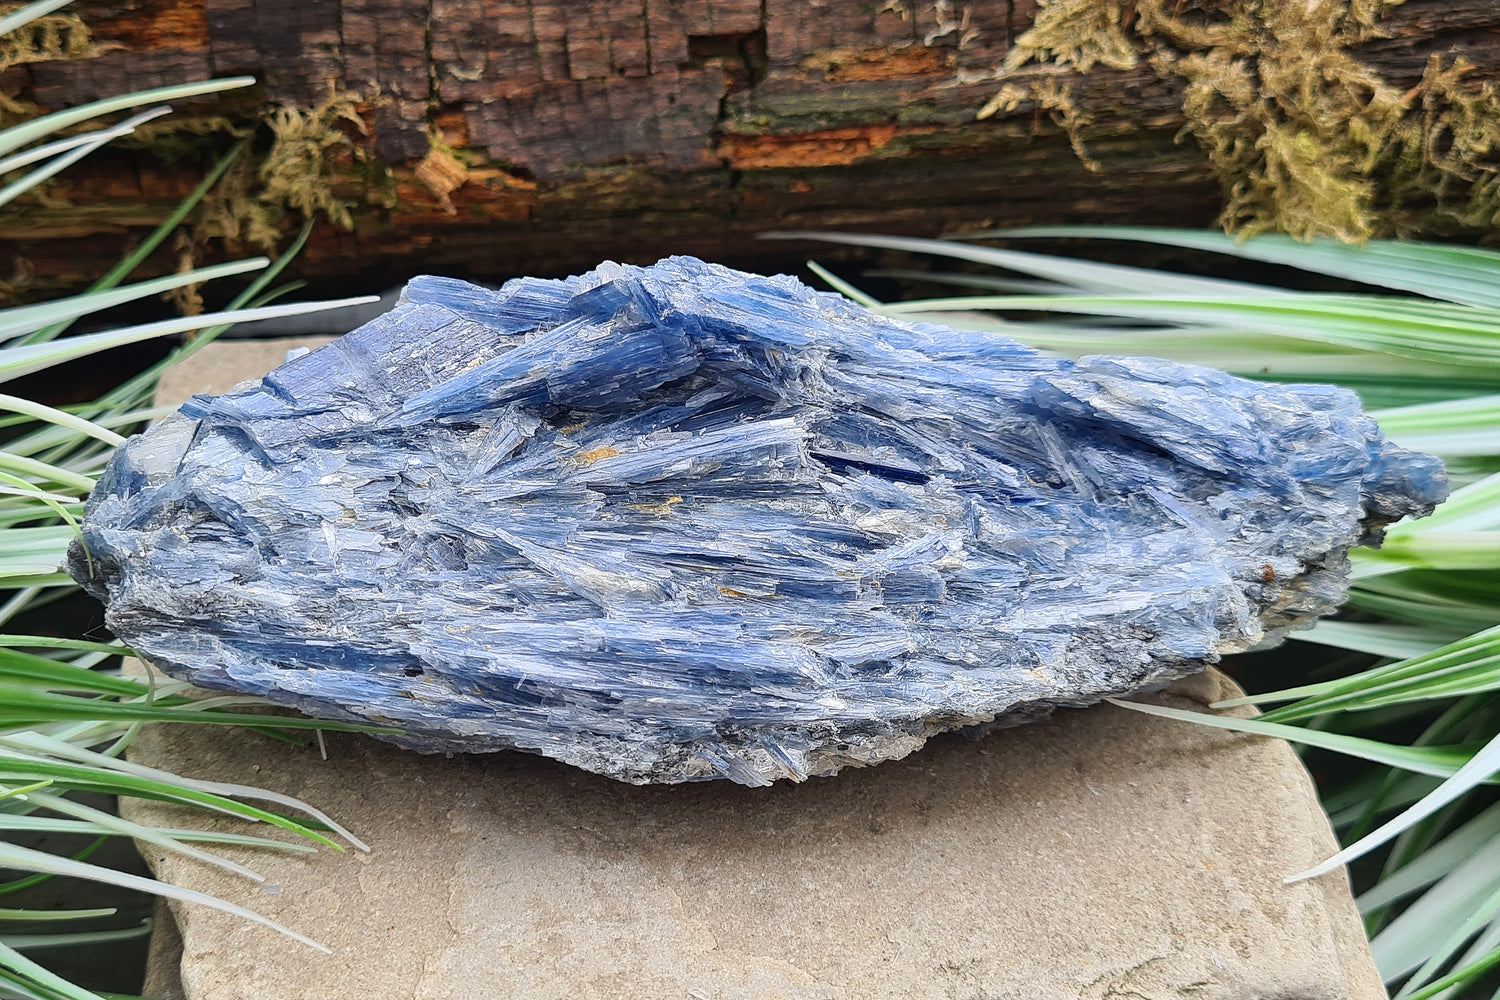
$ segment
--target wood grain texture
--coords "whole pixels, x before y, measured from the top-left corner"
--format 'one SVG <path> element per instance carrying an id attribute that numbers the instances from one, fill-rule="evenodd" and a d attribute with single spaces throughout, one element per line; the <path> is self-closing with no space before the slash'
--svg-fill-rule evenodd
<path id="1" fill-rule="evenodd" d="M 1220 205 L 1218 185 L 1192 141 L 1175 141 L 1183 125 L 1180 87 L 1143 66 L 1127 71 L 1099 68 L 1069 81 L 1075 103 L 1092 118 L 1084 136 L 1099 170 L 1087 170 L 1049 119 L 1028 104 L 980 123 L 973 116 L 999 86 L 990 75 L 1033 15 L 1031 0 L 953 2 L 810 0 L 76 0 L 104 50 L 97 58 L 27 66 L 30 96 L 49 109 L 130 90 L 216 74 L 253 73 L 261 80 L 261 99 L 307 106 L 341 90 L 368 95 L 369 146 L 396 170 L 397 206 L 360 206 L 355 234 L 320 229 L 300 266 L 310 276 L 369 282 L 399 278 L 414 253 L 429 267 L 477 277 L 576 270 L 608 257 L 644 262 L 666 252 L 691 252 L 742 264 L 765 251 L 748 240 L 755 231 L 781 227 L 852 227 L 931 234 L 950 226 L 1080 221 L 1207 225 Z M 138 227 L 164 215 L 201 166 L 140 152 L 103 158 L 99 170 L 70 176 L 57 193 L 69 203 L 0 218 L 0 237 L 33 263 L 37 289 L 68 287 L 118 252 Z M 1500 77 L 1500 6 L 1489 0 L 1407 0 L 1359 54 L 1397 84 L 1417 81 L 1432 51 L 1461 55 L 1476 64 L 1475 79 Z M 414 174 L 432 135 L 465 154 L 469 173 L 454 191 L 430 191 Z M 1059 71 L 1034 65 L 1014 75 L 1024 83 Z M 352 176 L 347 191 L 359 200 L 365 192 Z"/>

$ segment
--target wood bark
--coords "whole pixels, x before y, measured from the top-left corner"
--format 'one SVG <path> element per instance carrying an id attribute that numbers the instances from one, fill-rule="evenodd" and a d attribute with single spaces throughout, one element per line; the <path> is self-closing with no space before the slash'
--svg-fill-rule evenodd
<path id="1" fill-rule="evenodd" d="M 258 100 L 309 107 L 338 92 L 363 94 L 373 152 L 394 168 L 396 207 L 357 203 L 352 233 L 321 224 L 298 269 L 327 287 L 374 288 L 419 268 L 485 279 L 578 271 L 606 258 L 645 262 L 669 253 L 690 253 L 738 264 L 764 263 L 790 248 L 755 242 L 754 233 L 775 228 L 836 228 L 925 234 L 984 225 L 1079 222 L 1206 225 L 1220 208 L 1221 191 L 1204 156 L 1184 137 L 1180 87 L 1148 66 L 1067 76 L 1073 102 L 1090 120 L 1082 132 L 1094 169 L 1077 158 L 1066 136 L 1032 104 L 977 122 L 974 113 L 999 87 L 992 74 L 1033 16 L 1032 1 L 801 0 L 76 0 L 102 51 L 93 58 L 29 64 L 1 77 L 47 109 L 193 78 L 251 73 L 260 79 L 258 94 L 184 109 L 184 114 L 243 113 Z M 164 164 L 149 150 L 106 154 L 69 172 L 48 203 L 0 216 L 0 244 L 11 249 L 34 294 L 74 287 L 100 271 L 197 182 L 204 165 L 192 158 Z M 1500 5 L 1490 0 L 1409 0 L 1384 22 L 1384 36 L 1360 46 L 1359 56 L 1397 86 L 1417 83 L 1432 52 L 1462 55 L 1475 65 L 1474 80 L 1500 78 Z M 1033 65 L 1010 77 L 1025 83 L 1061 73 Z M 365 193 L 352 175 L 338 182 L 358 203 Z M 432 159 L 433 138 L 456 153 Z"/>

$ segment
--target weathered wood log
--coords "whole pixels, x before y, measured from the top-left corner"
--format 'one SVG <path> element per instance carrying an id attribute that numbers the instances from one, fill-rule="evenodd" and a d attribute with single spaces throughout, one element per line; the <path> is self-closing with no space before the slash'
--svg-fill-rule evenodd
<path id="1" fill-rule="evenodd" d="M 0 77 L 46 109 L 191 78 L 252 72 L 260 91 L 179 114 L 243 116 L 259 101 L 309 108 L 337 94 L 355 95 L 371 130 L 333 163 L 332 190 L 355 201 L 352 233 L 323 224 L 299 264 L 303 274 L 372 288 L 421 267 L 482 278 L 576 270 L 608 257 L 636 262 L 682 251 L 744 265 L 769 255 L 752 234 L 770 228 L 834 227 L 924 233 L 983 225 L 1084 221 L 1204 225 L 1219 213 L 1225 180 L 1187 134 L 1183 74 L 1163 70 L 1163 53 L 1187 44 L 1143 29 L 1146 4 L 1053 0 L 1049 4 L 1115 12 L 1140 50 L 1134 66 L 1030 64 L 996 77 L 1037 14 L 1033 0 L 851 2 L 837 0 L 76 0 L 98 48 L 93 57 L 30 63 Z M 37 293 L 78 285 L 170 209 L 203 173 L 199 156 L 164 163 L 148 148 L 108 154 L 74 170 L 40 203 L 0 216 L 0 244 L 13 248 Z M 1366 31 L 1340 36 L 1360 62 L 1417 105 L 1432 53 L 1474 64 L 1459 74 L 1470 89 L 1500 78 L 1500 7 L 1491 0 L 1407 0 Z M 1021 98 L 982 122 L 975 115 L 1005 82 L 1022 88 Z M 392 168 L 387 180 L 371 181 L 367 152 Z M 1221 3 L 1186 4 L 1210 27 Z"/>

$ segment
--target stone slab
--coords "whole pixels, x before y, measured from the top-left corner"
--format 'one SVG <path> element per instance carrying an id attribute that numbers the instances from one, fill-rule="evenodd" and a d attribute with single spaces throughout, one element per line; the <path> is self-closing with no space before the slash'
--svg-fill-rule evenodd
<path id="1" fill-rule="evenodd" d="M 157 726 L 141 734 L 132 759 L 212 780 L 257 784 L 314 801 L 371 843 L 374 851 L 304 855 L 227 852 L 267 876 L 264 887 L 140 846 L 161 877 L 245 904 L 330 946 L 328 957 L 295 945 L 258 926 L 197 907 L 171 906 L 182 944 L 176 972 L 187 1000 L 332 1000 L 372 996 L 436 1000 L 688 1000 L 978 1000 L 1168 1000 L 1365 1000 L 1384 996 L 1343 873 L 1289 886 L 1282 879 L 1337 850 L 1309 778 L 1288 745 L 1162 720 L 1105 705 L 972 741 L 950 734 L 904 760 L 800 784 L 751 789 L 725 783 L 637 788 L 524 754 L 421 757 L 361 736 L 329 734 L 328 758 L 251 733 Z M 281 361 L 287 342 L 214 344 L 170 376 L 160 398 L 178 403 L 191 391 L 220 391 Z M 1198 710 L 1236 690 L 1212 671 L 1174 686 L 1154 700 Z M 127 801 L 129 818 L 178 825 L 205 820 L 159 804 Z M 169 980 L 175 951 L 165 939 L 155 951 L 161 982 Z"/>
<path id="2" fill-rule="evenodd" d="M 181 964 L 183 945 L 176 921 L 166 900 L 158 897 L 152 918 L 153 926 L 142 991 L 144 996 L 159 1000 L 185 1000 L 181 977 Z"/>
<path id="3" fill-rule="evenodd" d="M 215 342 L 167 370 L 160 379 L 155 398 L 156 405 L 178 407 L 195 394 L 218 395 L 228 392 L 240 382 L 257 379 L 283 363 L 289 351 L 304 348 L 315 349 L 337 338 L 331 337 L 308 337 Z"/>

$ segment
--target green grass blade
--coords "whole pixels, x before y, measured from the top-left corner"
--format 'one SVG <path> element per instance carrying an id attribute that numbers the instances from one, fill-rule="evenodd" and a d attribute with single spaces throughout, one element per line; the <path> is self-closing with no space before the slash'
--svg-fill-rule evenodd
<path id="1" fill-rule="evenodd" d="M 124 442 L 124 437 L 98 425 L 58 409 L 18 397 L 0 393 L 0 410 L 21 414 L 38 420 L 56 425 L 86 436 L 92 437 L 112 447 L 116 447 Z"/>
<path id="2" fill-rule="evenodd" d="M 1448 628 L 1467 633 L 1490 627 L 1500 616 L 1500 583 L 1492 575 L 1456 571 L 1436 572 L 1424 570 L 1410 570 L 1405 572 L 1361 579 L 1350 591 L 1349 606 L 1422 626 Z"/>
<path id="3" fill-rule="evenodd" d="M 82 419 L 88 419 L 97 426 L 113 429 L 131 430 L 136 427 L 142 427 L 175 411 L 176 407 L 148 407 L 137 409 L 114 409 L 94 404 L 73 412 Z M 60 448 L 73 452 L 77 448 L 79 440 L 77 435 L 63 428 L 53 425 L 40 428 L 6 443 L 6 449 L 12 453 L 29 456 Z"/>
<path id="4" fill-rule="evenodd" d="M 1290 637 L 1298 641 L 1324 645 L 1396 659 L 1407 659 L 1425 654 L 1458 638 L 1451 631 L 1413 626 L 1323 620 L 1310 631 L 1296 633 Z M 1252 703 L 1251 698 L 1233 700 L 1223 704 Z"/>
<path id="5" fill-rule="evenodd" d="M 36 0 L 0 17 L 0 37 L 8 34 L 39 18 L 56 11 L 67 5 L 72 0 Z"/>
<path id="6" fill-rule="evenodd" d="M 1364 711 L 1389 705 L 1483 693 L 1500 689 L 1500 626 L 1476 634 L 1406 660 L 1377 667 L 1331 681 L 1234 699 L 1214 707 L 1250 703 L 1261 704 L 1277 701 L 1297 701 L 1293 704 L 1265 714 L 1264 722 L 1291 722 L 1335 711 Z"/>
<path id="7" fill-rule="evenodd" d="M 247 137 L 238 142 L 218 160 L 194 190 L 178 204 L 171 214 L 130 253 L 90 287 L 85 294 L 91 294 L 112 289 L 132 273 L 175 231 L 217 183 L 247 147 L 250 141 Z M 25 342 L 34 343 L 50 341 L 65 332 L 73 321 L 66 320 L 51 325 L 32 334 Z"/>
<path id="8" fill-rule="evenodd" d="M 97 117 L 140 106 L 175 101 L 254 85 L 254 78 L 246 76 L 168 86 L 106 99 L 52 113 L 7 129 L 0 133 L 0 157 L 54 133 Z"/>
<path id="9" fill-rule="evenodd" d="M 48 909 L 16 909 L 0 908 L 0 920 L 13 920 L 30 922 L 61 921 L 106 917 L 114 915 L 117 911 L 113 906 L 102 908 L 62 910 Z"/>
<path id="10" fill-rule="evenodd" d="M 1380 549 L 1358 549 L 1350 553 L 1354 565 L 1350 579 L 1359 580 L 1371 576 L 1408 569 L 1457 570 L 1489 570 L 1500 568 L 1500 531 L 1453 531 L 1425 530 L 1390 534 Z"/>
<path id="11" fill-rule="evenodd" d="M 1331 871 L 1366 853 L 1490 779 L 1500 770 L 1500 736 L 1497 736 L 1431 793 L 1376 830 L 1345 848 L 1323 863 L 1289 878 L 1289 883 L 1314 878 Z"/>
<path id="12" fill-rule="evenodd" d="M 200 725 L 232 725 L 262 728 L 391 733 L 399 730 L 354 723 L 334 722 L 298 716 L 240 714 L 227 712 L 200 711 L 186 705 L 165 707 L 87 699 L 40 690 L 32 686 L 0 681 L 0 726 L 14 726 L 67 721 L 90 720 L 130 722 L 190 723 Z"/>
<path id="13" fill-rule="evenodd" d="M 1376 934 L 1371 941 L 1372 951 L 1382 975 L 1388 979 L 1403 975 L 1419 968 L 1434 951 L 1441 947 L 1452 928 L 1466 919 L 1500 886 L 1500 869 L 1495 868 L 1500 859 L 1500 851 L 1492 840 L 1482 846 L 1476 854 L 1458 861 L 1448 874 L 1430 886 L 1399 915 Z"/>
<path id="14" fill-rule="evenodd" d="M 44 967 L 26 958 L 13 948 L 0 942 L 0 966 L 19 974 L 39 986 L 51 991 L 51 995 L 69 1000 L 100 1000 L 97 994 L 77 986 L 51 972 Z M 12 848 L 8 845 L 0 844 L 0 858 L 12 855 L 16 851 L 25 849 Z M 98 869 L 105 872 L 109 869 Z"/>
<path id="15" fill-rule="evenodd" d="M 927 239 L 867 234 L 797 231 L 760 234 L 761 239 L 804 240 L 933 255 L 999 267 L 1088 291 L 1110 293 L 1198 294 L 1227 296 L 1252 293 L 1265 296 L 1280 296 L 1288 294 L 1281 289 L 1241 282 L 1225 281 L 1169 273 L 1150 269 L 1098 263 L 1018 251 L 1005 250 Z"/>
<path id="16" fill-rule="evenodd" d="M 1477 936 L 1468 950 L 1454 963 L 1454 967 L 1462 969 L 1471 966 L 1480 960 L 1500 950 L 1500 919 L 1492 921 L 1482 934 Z M 1484 981 L 1472 975 L 1466 986 L 1481 984 Z M 1491 1000 L 1494 1000 L 1495 993 L 1500 993 L 1500 987 L 1491 993 Z"/>
<path id="17" fill-rule="evenodd" d="M 12 869 L 83 878 L 206 906 L 246 919 L 274 930 L 319 951 L 330 953 L 329 949 L 313 940 L 248 909 L 200 892 L 90 864 L 82 863 L 16 845 L 0 843 L 0 865 Z"/>
<path id="18" fill-rule="evenodd" d="M 85 764 L 96 763 L 137 779 L 177 783 L 184 788 L 223 798 L 234 797 L 268 802 L 305 814 L 335 833 L 360 851 L 368 853 L 369 847 L 357 837 L 322 811 L 301 800 L 264 789 L 236 784 L 189 779 L 128 761 L 105 757 L 92 751 L 33 733 L 18 740 L 23 744 L 37 747 L 47 752 Z"/>
<path id="19" fill-rule="evenodd" d="M 1476 456 L 1500 454 L 1500 395 L 1481 396 L 1377 411 L 1370 413 L 1389 437 L 1408 448 L 1449 456 Z"/>
<path id="20" fill-rule="evenodd" d="M 67 168 L 114 139 L 133 133 L 139 125 L 168 113 L 169 108 L 154 108 L 134 116 L 118 126 L 96 132 L 90 141 L 79 144 L 0 189 L 0 207 L 4 206 L 22 194 Z"/>
<path id="21" fill-rule="evenodd" d="M 98 792 L 109 795 L 122 795 L 207 808 L 244 819 L 269 823 L 338 850 L 343 850 L 337 843 L 302 824 L 262 809 L 215 794 L 200 791 L 176 776 L 168 776 L 169 780 L 141 778 L 121 770 L 103 767 L 92 767 L 37 758 L 18 757 L 12 753 L 0 754 L 0 780 L 23 780 L 39 777 L 53 778 L 59 789 Z"/>
<path id="22" fill-rule="evenodd" d="M 24 877 L 0 884 L 0 896 L 25 891 L 51 880 L 55 876 L 49 873 L 34 873 Z M 82 862 L 93 856 L 102 847 L 112 839 L 108 836 L 100 836 L 89 845 L 71 856 L 73 860 Z"/>
<path id="23" fill-rule="evenodd" d="M 204 282 L 263 268 L 269 263 L 264 257 L 215 265 L 145 281 L 107 291 L 75 296 L 29 306 L 13 307 L 0 312 L 0 338 L 9 338 L 29 333 L 56 322 L 72 319 L 140 299 L 155 296 L 189 284 Z M 9 361 L 16 349 L 9 347 L 1 357 Z"/>
<path id="24" fill-rule="evenodd" d="M 0 590 L 12 590 L 20 588 L 33 588 L 72 587 L 76 584 L 68 574 L 59 572 L 50 573 L 41 571 L 23 571 L 0 576 Z M 0 616 L 0 622 L 7 620 L 4 616 Z"/>
<path id="25" fill-rule="evenodd" d="M 7 498 L 18 497 L 47 503 L 55 513 L 59 513 L 68 507 L 78 508 L 80 501 L 78 497 L 49 492 L 26 486 L 25 481 L 5 473 L 0 473 L 0 483 L 7 484 L 0 487 L 0 497 Z M 43 516 L 35 507 L 30 511 L 35 516 Z"/>
<path id="26" fill-rule="evenodd" d="M 1250 734 L 1283 739 L 1359 757 L 1376 763 L 1424 774 L 1448 778 L 1458 773 L 1470 759 L 1470 755 L 1458 749 L 1431 747 L 1416 748 L 1383 743 L 1363 738 L 1287 725 L 1187 711 L 1143 703 L 1106 699 L 1112 705 L 1146 714 Z"/>
<path id="27" fill-rule="evenodd" d="M 893 316 L 992 309 L 1016 312 L 1051 312 L 1131 318 L 1167 324 L 1214 325 L 1280 336 L 1295 336 L 1316 342 L 1420 360 L 1469 365 L 1500 366 L 1500 309 L 1479 309 L 1435 303 L 1416 305 L 1394 298 L 1306 293 L 1295 296 L 1202 297 L 1134 295 L 977 296 L 885 305 L 882 312 Z"/>
<path id="28" fill-rule="evenodd" d="M 90 477 L 78 475 L 62 468 L 0 450 L 0 468 L 25 476 L 34 477 L 39 481 L 48 482 L 78 490 L 86 494 L 93 490 L 94 482 Z"/>
<path id="29" fill-rule="evenodd" d="M 147 697 L 153 693 L 147 684 L 99 671 L 84 670 L 56 660 L 8 648 L 0 648 L 0 680 L 45 685 L 53 691 L 62 690 L 130 697 Z"/>
<path id="30" fill-rule="evenodd" d="M 1408 864 L 1400 868 L 1360 895 L 1356 901 L 1361 911 L 1366 913 L 1390 905 L 1439 881 L 1472 860 L 1478 871 L 1500 867 L 1500 804 L 1495 804 L 1463 825 Z M 1486 860 L 1477 860 L 1486 850 L 1490 853 Z"/>
<path id="31" fill-rule="evenodd" d="M 1054 282 L 1024 279 L 1014 279 L 983 275 L 974 275 L 956 272 L 939 272 L 916 269 L 886 268 L 874 268 L 861 272 L 867 278 L 886 278 L 1006 292 L 1050 294 L 1066 291 L 1065 287 Z M 810 269 L 813 263 L 807 262 Z"/>
<path id="32" fill-rule="evenodd" d="M 13 348 L 0 354 L 0 383 L 106 349 L 168 335 L 218 326 L 348 307 L 378 301 L 378 296 L 362 296 L 340 300 L 272 306 L 178 318 L 103 333 L 72 337 L 53 342 Z"/>
<path id="33" fill-rule="evenodd" d="M 1429 1000 L 1454 987 L 1477 981 L 1484 975 L 1493 969 L 1500 966 L 1500 947 L 1482 958 L 1440 978 L 1422 989 L 1411 994 L 1404 1000 Z"/>
<path id="34" fill-rule="evenodd" d="M 97 412 L 105 412 L 114 407 L 131 405 L 148 394 L 164 371 L 190 357 L 232 327 L 233 323 L 223 323 L 200 331 L 192 340 L 178 347 L 165 359 L 101 397 Z M 228 310 L 238 310 L 253 307 L 258 308 L 266 288 L 301 251 L 312 232 L 314 221 L 308 220 L 291 246 L 281 255 L 229 304 Z M 284 308 L 297 308 L 293 304 Z"/>
<path id="35" fill-rule="evenodd" d="M 51 779 L 44 779 L 24 786 L 0 789 L 0 802 L 6 802 L 8 806 L 13 805 L 13 800 L 25 800 L 29 794 L 51 786 Z"/>
<path id="36" fill-rule="evenodd" d="M 180 828 L 158 827 L 158 832 L 181 842 L 208 843 L 225 846 L 247 847 L 281 852 L 304 853 L 316 853 L 316 847 L 302 843 L 241 834 Z M 0 815 L 0 830 L 94 836 L 113 836 L 112 832 L 88 821 L 28 815 Z M 6 910 L 0 909 L 0 919 L 5 919 Z M 59 911 L 46 910 L 38 912 L 50 913 Z"/>
<path id="37" fill-rule="evenodd" d="M 264 882 L 265 878 L 253 870 L 230 860 L 182 843 L 154 828 L 133 822 L 124 818 L 48 792 L 34 792 L 27 795 L 30 801 L 53 812 L 76 819 L 84 820 L 112 835 L 128 837 L 140 842 L 152 844 L 165 851 L 189 857 L 205 865 L 218 868 L 257 882 Z"/>
<path id="38" fill-rule="evenodd" d="M 1413 803 L 1436 787 L 1441 780 L 1431 776 L 1376 768 L 1365 771 L 1360 778 L 1337 790 L 1332 790 L 1324 796 L 1323 803 L 1335 829 L 1344 830 L 1358 823 L 1365 815 L 1369 802 L 1377 798 L 1383 808 L 1394 809 Z M 1390 785 L 1385 784 L 1388 777 L 1394 779 Z M 1363 831 L 1349 839 L 1363 835 Z"/>
<path id="39" fill-rule="evenodd" d="M 883 303 L 833 274 L 814 261 L 809 260 L 804 263 L 812 272 L 837 292 L 857 303 L 868 308 L 874 309 L 882 307 Z"/>
<path id="40" fill-rule="evenodd" d="M 1213 231 L 1104 226 L 1046 226 L 966 234 L 954 238 L 1090 238 L 1143 242 L 1222 254 L 1297 268 L 1301 270 L 1475 306 L 1500 306 L 1500 289 L 1495 288 L 1495 275 L 1500 272 L 1500 253 L 1479 248 L 1409 241 L 1371 241 L 1358 245 L 1331 239 L 1316 239 L 1306 242 L 1277 234 L 1261 234 L 1246 240 Z"/>
<path id="41" fill-rule="evenodd" d="M 151 934 L 151 924 L 147 922 L 136 926 L 118 929 L 49 934 L 18 934 L 0 935 L 0 943 L 20 951 L 31 949 L 69 947 L 84 947 L 137 939 Z"/>
<path id="42" fill-rule="evenodd" d="M 1500 472 L 1456 491 L 1430 515 L 1417 522 L 1404 522 L 1387 529 L 1387 536 L 1424 532 L 1431 529 L 1458 531 L 1473 531 L 1500 527 Z"/>
<path id="43" fill-rule="evenodd" d="M 131 133 L 138 122 L 130 122 L 62 139 L 36 147 L 0 160 L 0 176 L 95 142 L 102 136 L 117 138 Z M 151 111 L 153 116 L 167 113 L 170 109 L 162 108 Z"/>
<path id="44" fill-rule="evenodd" d="M 49 648 L 101 653 L 107 655 L 134 655 L 132 650 L 122 644 L 100 642 L 62 637 L 10 634 L 0 634 L 0 647 L 19 649 Z"/>
<path id="45" fill-rule="evenodd" d="M 22 976 L 8 969 L 0 961 L 0 995 L 7 1000 L 71 1000 L 51 990 L 46 990 L 27 980 Z M 112 1000 L 106 996 L 87 993 L 91 997 L 98 996 L 98 1000 Z"/>
<path id="46" fill-rule="evenodd" d="M 1454 914 L 1440 926 L 1446 933 L 1427 949 L 1427 959 L 1396 995 L 1395 1000 L 1404 1000 L 1418 988 L 1428 982 L 1459 953 L 1465 944 L 1500 914 L 1500 880 L 1496 880 L 1492 891 L 1468 915 Z"/>

